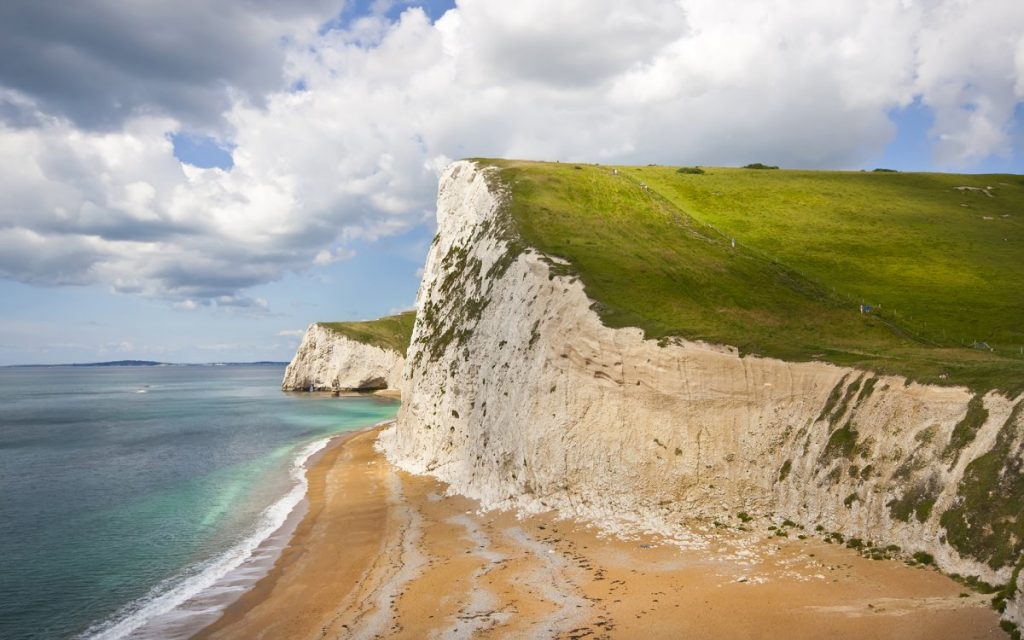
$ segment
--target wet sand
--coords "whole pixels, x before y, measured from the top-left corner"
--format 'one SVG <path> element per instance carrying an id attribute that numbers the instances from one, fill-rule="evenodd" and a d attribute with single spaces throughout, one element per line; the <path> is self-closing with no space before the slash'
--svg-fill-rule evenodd
<path id="1" fill-rule="evenodd" d="M 377 429 L 337 439 L 309 472 L 309 511 L 271 572 L 197 637 L 204 638 L 619 638 L 912 639 L 1005 638 L 987 596 L 972 593 L 932 569 L 907 567 L 902 562 L 864 559 L 854 551 L 810 537 L 805 540 L 773 536 L 764 518 L 748 523 L 753 532 L 704 531 L 692 549 L 641 536 L 630 540 L 605 537 L 591 527 L 546 515 L 523 518 L 507 512 L 478 513 L 475 501 L 446 495 L 443 483 L 397 471 L 373 448 Z"/>

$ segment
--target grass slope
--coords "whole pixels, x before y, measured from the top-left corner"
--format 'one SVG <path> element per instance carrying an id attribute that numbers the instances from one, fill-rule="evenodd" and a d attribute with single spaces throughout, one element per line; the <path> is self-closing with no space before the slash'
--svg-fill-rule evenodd
<path id="1" fill-rule="evenodd" d="M 388 316 L 369 321 L 345 322 L 321 322 L 317 324 L 329 330 L 361 343 L 372 345 L 396 351 L 404 356 L 410 343 L 415 317 L 415 311 L 409 311 L 396 315 Z"/>
<path id="2" fill-rule="evenodd" d="M 498 179 L 512 194 L 506 207 L 525 243 L 569 261 L 607 326 L 639 326 L 649 338 L 683 337 L 738 346 L 741 351 L 796 361 L 816 359 L 905 375 L 917 380 L 1015 392 L 1024 388 L 1024 177 L 1009 175 L 918 174 L 704 168 L 703 174 L 677 172 L 675 167 L 617 167 L 495 160 L 478 161 L 499 168 Z M 859 313 L 862 302 L 875 308 L 869 316 Z"/>

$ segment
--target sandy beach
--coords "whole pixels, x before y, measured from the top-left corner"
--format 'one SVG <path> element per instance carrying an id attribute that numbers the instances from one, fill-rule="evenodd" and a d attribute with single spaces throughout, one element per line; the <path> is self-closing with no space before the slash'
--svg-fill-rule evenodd
<path id="1" fill-rule="evenodd" d="M 863 558 L 850 549 L 808 536 L 805 540 L 773 536 L 767 520 L 753 520 L 751 532 L 705 531 L 689 549 L 644 536 L 626 540 L 603 536 L 592 527 L 546 515 L 522 518 L 507 512 L 479 513 L 475 501 L 445 494 L 445 485 L 428 478 L 412 476 L 394 469 L 373 447 L 379 429 L 337 438 L 309 472 L 309 510 L 273 570 L 197 638 L 633 638 L 938 639 L 1004 638 L 988 597 L 971 592 L 931 569 Z"/>

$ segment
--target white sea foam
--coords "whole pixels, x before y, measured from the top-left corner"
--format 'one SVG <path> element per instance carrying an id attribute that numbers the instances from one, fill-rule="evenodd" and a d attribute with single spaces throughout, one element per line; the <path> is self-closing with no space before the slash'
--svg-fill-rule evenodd
<path id="1" fill-rule="evenodd" d="M 226 593 L 238 596 L 245 589 L 238 586 L 240 582 L 250 586 L 260 576 L 242 566 L 252 559 L 261 545 L 284 526 L 295 509 L 302 501 L 307 491 L 306 464 L 310 457 L 325 447 L 332 438 L 325 438 L 311 443 L 301 449 L 293 460 L 289 472 L 294 484 L 289 492 L 262 512 L 253 533 L 237 545 L 208 561 L 188 567 L 177 575 L 157 585 L 144 596 L 123 608 L 109 620 L 89 628 L 79 637 L 94 640 L 116 640 L 124 638 L 170 638 L 180 635 L 184 637 L 192 635 L 197 629 L 184 623 L 184 619 L 202 614 L 206 619 L 212 619 L 229 601 L 222 596 Z M 211 607 L 207 604 L 181 611 L 182 605 L 197 600 L 205 602 L 219 601 L 219 606 Z M 248 575 L 237 576 L 240 580 L 227 580 L 239 568 Z"/>

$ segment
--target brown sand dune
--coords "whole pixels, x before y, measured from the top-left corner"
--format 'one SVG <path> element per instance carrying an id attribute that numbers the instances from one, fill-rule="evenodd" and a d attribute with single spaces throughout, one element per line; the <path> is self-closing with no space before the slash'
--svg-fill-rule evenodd
<path id="1" fill-rule="evenodd" d="M 197 637 L 250 639 L 359 638 L 761 638 L 940 639 L 1005 638 L 985 595 L 960 596 L 964 588 L 934 571 L 862 558 L 851 550 L 817 540 L 769 537 L 768 521 L 752 521 L 755 533 L 704 533 L 700 544 L 686 550 L 646 536 L 632 540 L 610 539 L 583 525 L 542 515 L 520 519 L 511 513 L 477 513 L 474 501 L 444 495 L 445 487 L 436 481 L 399 472 L 374 450 L 377 429 L 337 440 L 309 472 L 309 511 L 273 571 Z"/>

